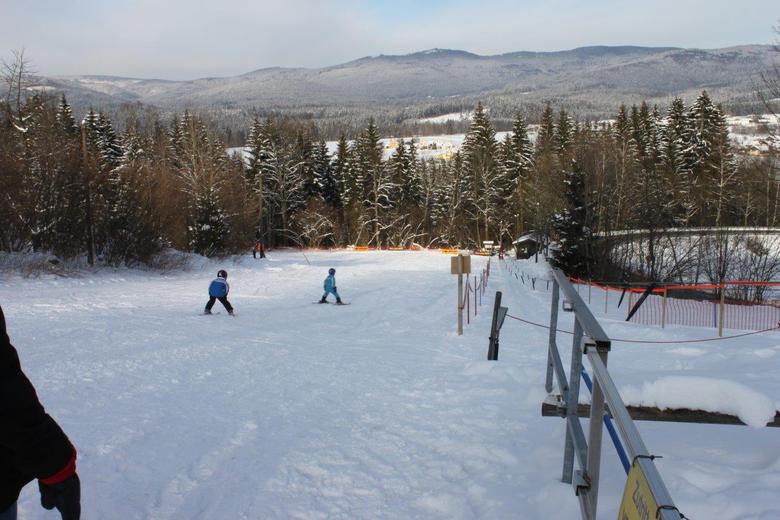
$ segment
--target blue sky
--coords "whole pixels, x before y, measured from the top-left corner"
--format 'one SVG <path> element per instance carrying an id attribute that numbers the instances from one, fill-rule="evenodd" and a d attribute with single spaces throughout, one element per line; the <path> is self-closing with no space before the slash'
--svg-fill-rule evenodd
<path id="1" fill-rule="evenodd" d="M 270 66 L 317 67 L 340 63 L 368 55 L 401 54 L 437 47 L 461 49 L 485 55 L 522 50 L 550 51 L 589 45 L 637 45 L 711 48 L 777 41 L 772 29 L 780 20 L 780 0 L 643 0 L 554 0 L 550 1 L 508 0 L 394 0 L 390 2 L 341 0 L 0 0 L 0 16 L 4 21 L 0 37 L 0 56 L 8 57 L 11 49 L 24 48 L 41 74 L 103 74 L 171 79 L 232 75 Z"/>

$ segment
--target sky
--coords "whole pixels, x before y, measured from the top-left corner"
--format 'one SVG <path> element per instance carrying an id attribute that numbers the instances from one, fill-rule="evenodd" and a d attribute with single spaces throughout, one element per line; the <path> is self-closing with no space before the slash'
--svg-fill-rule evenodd
<path id="1" fill-rule="evenodd" d="M 0 57 L 9 60 L 12 49 L 24 48 L 36 71 L 43 75 L 99 74 L 146 78 L 177 79 L 235 75 L 266 67 L 323 67 L 377 54 L 404 54 L 432 48 L 459 49 L 485 55 L 524 50 L 551 51 L 590 45 L 630 45 L 711 48 L 778 41 L 773 29 L 780 21 L 780 0 L 561 0 L 541 1 L 519 0 L 363 0 L 0 0 L 0 19 L 4 21 L 0 37 Z"/>

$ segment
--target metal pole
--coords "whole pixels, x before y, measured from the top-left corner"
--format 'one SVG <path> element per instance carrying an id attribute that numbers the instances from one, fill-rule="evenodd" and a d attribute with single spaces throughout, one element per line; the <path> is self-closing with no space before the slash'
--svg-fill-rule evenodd
<path id="1" fill-rule="evenodd" d="M 722 284 L 721 287 L 720 301 L 719 318 L 718 322 L 719 324 L 719 336 L 722 337 L 723 335 L 723 324 L 725 313 L 725 284 Z"/>
<path id="2" fill-rule="evenodd" d="M 469 281 L 470 275 L 467 275 L 466 282 L 466 292 L 464 296 L 466 308 L 466 323 L 470 325 L 470 299 L 469 297 L 470 283 Z"/>
<path id="3" fill-rule="evenodd" d="M 593 384 L 589 425 L 587 473 L 590 483 L 590 487 L 587 492 L 588 503 L 590 508 L 591 517 L 596 519 L 599 486 L 600 464 L 603 430 L 603 419 L 605 408 L 605 397 L 600 382 L 596 379 Z M 608 348 L 598 348 L 597 351 L 605 367 L 607 366 Z M 586 349 L 593 349 L 596 345 L 586 345 Z"/>
<path id="4" fill-rule="evenodd" d="M 553 367 L 554 367 L 552 355 L 553 348 L 556 348 L 556 338 L 559 303 L 559 289 L 557 281 L 553 280 L 553 287 L 551 305 L 550 326 L 549 331 L 548 350 L 547 371 L 545 387 L 547 392 L 551 393 L 553 389 Z"/>
<path id="5" fill-rule="evenodd" d="M 572 346 L 571 364 L 569 382 L 569 390 L 566 396 L 566 416 L 567 422 L 563 468 L 562 475 L 562 481 L 568 483 L 572 483 L 574 456 L 574 443 L 572 437 L 573 433 L 569 424 L 571 418 L 578 418 L 578 412 L 577 412 L 579 393 L 580 372 L 582 367 L 582 354 L 581 343 L 583 335 L 583 330 L 579 320 L 575 318 L 574 334 Z"/>
<path id="6" fill-rule="evenodd" d="M 662 309 L 661 324 L 662 328 L 666 328 L 665 327 L 667 316 L 667 298 L 668 294 L 667 288 L 664 288 L 662 304 Z"/>
<path id="7" fill-rule="evenodd" d="M 478 310 L 478 303 L 477 301 L 478 295 L 477 278 L 475 273 L 474 280 L 474 305 L 475 317 L 477 316 Z"/>
<path id="8" fill-rule="evenodd" d="M 462 269 L 463 265 L 462 258 L 459 254 L 458 256 L 459 260 L 458 261 L 459 265 L 458 284 L 457 307 L 457 331 L 458 335 L 463 335 L 463 278 Z"/>

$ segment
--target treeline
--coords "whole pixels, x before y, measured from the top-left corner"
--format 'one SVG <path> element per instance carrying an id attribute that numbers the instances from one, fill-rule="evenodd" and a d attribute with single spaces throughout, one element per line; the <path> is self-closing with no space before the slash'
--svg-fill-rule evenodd
<path id="1" fill-rule="evenodd" d="M 533 228 L 558 236 L 567 269 L 575 273 L 603 269 L 613 260 L 594 246 L 593 234 L 634 227 L 662 230 L 674 226 L 775 225 L 778 184 L 766 159 L 735 158 L 721 111 L 704 92 L 690 108 L 677 98 L 666 111 L 645 105 L 620 108 L 613 125 L 599 126 L 545 106 L 533 143 L 523 116 L 518 114 L 506 139 L 500 142 L 484 108 L 478 103 L 462 149 L 449 160 L 421 160 L 413 140 L 401 140 L 389 156 L 380 140 L 380 129 L 372 120 L 358 135 L 342 135 L 334 152 L 329 150 L 315 126 L 288 119 L 255 118 L 248 127 L 244 157 L 227 155 L 224 140 L 203 117 L 186 112 L 165 123 L 153 118 L 128 116 L 119 134 L 109 116 L 91 111 L 79 122 L 65 99 L 51 100 L 38 92 L 26 98 L 9 96 L 0 108 L 0 191 L 5 199 L 0 207 L 0 248 L 7 251 L 40 250 L 114 264 L 145 262 L 167 246 L 211 256 L 246 250 L 257 238 L 269 245 L 338 246 L 357 244 L 376 246 L 479 246 L 483 240 L 498 240 L 508 248 L 515 237 Z"/>

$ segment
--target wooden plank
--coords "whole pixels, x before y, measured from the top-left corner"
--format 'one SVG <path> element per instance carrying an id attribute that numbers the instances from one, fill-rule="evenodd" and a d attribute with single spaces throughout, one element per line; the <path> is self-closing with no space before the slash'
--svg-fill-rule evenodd
<path id="1" fill-rule="evenodd" d="M 635 406 L 626 406 L 629 413 L 633 420 L 713 424 L 736 425 L 746 425 L 738 417 L 728 414 L 688 409 L 660 409 L 655 407 Z M 565 413 L 565 408 L 553 402 L 545 401 L 542 405 L 542 416 L 549 417 L 562 417 Z M 590 404 L 579 404 L 577 412 L 580 417 L 586 418 L 590 417 Z M 773 421 L 768 423 L 766 427 L 780 427 L 780 411 L 777 411 Z"/>

